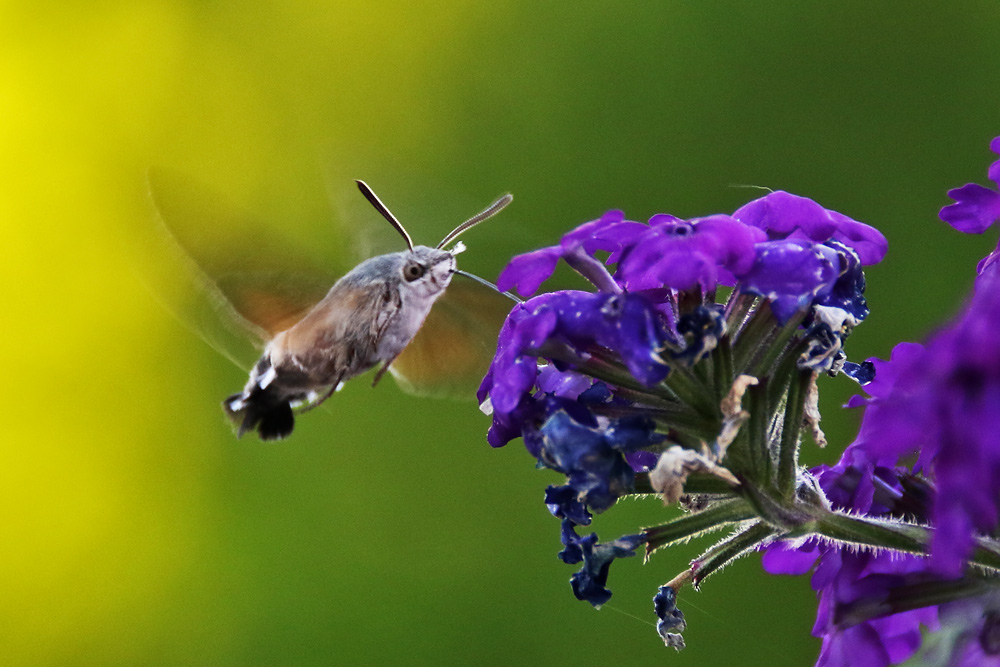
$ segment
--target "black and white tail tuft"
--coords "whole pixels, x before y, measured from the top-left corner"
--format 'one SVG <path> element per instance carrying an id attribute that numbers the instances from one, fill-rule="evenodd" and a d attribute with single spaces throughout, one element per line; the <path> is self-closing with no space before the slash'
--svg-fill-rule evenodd
<path id="1" fill-rule="evenodd" d="M 288 400 L 279 398 L 269 387 L 264 389 L 254 386 L 248 394 L 242 393 L 235 394 L 223 400 L 223 408 L 231 420 L 238 425 L 238 436 L 242 437 L 248 431 L 256 430 L 262 440 L 275 440 L 282 439 L 290 435 L 294 427 L 294 415 Z"/>

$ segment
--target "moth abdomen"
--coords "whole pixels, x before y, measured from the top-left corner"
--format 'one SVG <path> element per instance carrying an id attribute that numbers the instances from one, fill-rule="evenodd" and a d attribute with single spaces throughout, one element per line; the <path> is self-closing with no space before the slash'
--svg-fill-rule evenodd
<path id="1" fill-rule="evenodd" d="M 282 439 L 290 435 L 294 427 L 294 415 L 289 400 L 282 397 L 270 387 L 266 388 L 254 387 L 250 392 L 233 394 L 223 401 L 223 407 L 228 417 L 238 425 L 238 436 L 242 436 L 246 431 L 256 430 L 262 440 L 273 440 Z"/>

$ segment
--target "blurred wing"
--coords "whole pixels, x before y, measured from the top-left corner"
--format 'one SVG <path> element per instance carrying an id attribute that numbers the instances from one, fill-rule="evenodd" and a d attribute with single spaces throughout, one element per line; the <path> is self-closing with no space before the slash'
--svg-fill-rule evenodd
<path id="1" fill-rule="evenodd" d="M 290 327 L 323 297 L 335 280 L 334 276 L 309 259 L 309 253 L 293 246 L 288 240 L 270 233 L 266 225 L 252 224 L 252 219 L 213 192 L 179 175 L 163 169 L 150 170 L 148 177 L 151 199 L 163 231 L 163 246 L 174 249 L 172 266 L 183 265 L 184 272 L 165 270 L 159 281 L 192 282 L 199 296 L 195 303 L 177 304 L 178 299 L 166 299 L 175 311 L 214 347 L 241 367 L 252 362 L 257 352 L 248 353 L 240 339 L 249 339 L 258 349 L 278 332 Z M 156 290 L 161 294 L 174 291 L 172 287 Z"/>
<path id="2" fill-rule="evenodd" d="M 480 284 L 456 276 L 443 295 L 438 299 L 418 333 L 389 369 L 403 389 L 411 393 L 441 397 L 463 397 L 474 400 L 479 385 L 495 353 L 497 338 L 504 320 L 514 304 L 507 298 Z"/>
<path id="3" fill-rule="evenodd" d="M 233 273 L 220 278 L 213 284 L 221 293 L 226 303 L 252 331 L 262 330 L 266 335 L 265 340 L 290 327 L 300 320 L 327 292 L 334 278 L 323 279 L 296 273 L 285 272 L 281 273 L 248 272 L 240 274 Z"/>

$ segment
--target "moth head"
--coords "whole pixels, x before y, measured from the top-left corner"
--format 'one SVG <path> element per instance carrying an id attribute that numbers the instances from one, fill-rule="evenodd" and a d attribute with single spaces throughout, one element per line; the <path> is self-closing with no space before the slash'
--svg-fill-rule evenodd
<path id="1" fill-rule="evenodd" d="M 437 294 L 449 284 L 452 275 L 459 273 L 485 285 L 499 292 L 495 285 L 479 277 L 457 269 L 454 257 L 465 250 L 465 245 L 456 239 L 466 231 L 497 214 L 511 202 L 513 198 L 509 193 L 502 196 L 485 209 L 459 225 L 443 238 L 441 242 L 434 248 L 413 245 L 412 240 L 405 228 L 364 181 L 356 180 L 359 189 L 373 206 L 397 231 L 405 241 L 409 249 L 408 253 L 401 253 L 408 258 L 400 270 L 401 284 L 410 285 L 413 290 L 426 296 Z M 451 249 L 447 250 L 447 245 L 454 243 Z M 506 294 L 518 302 L 516 297 Z"/>
<path id="2" fill-rule="evenodd" d="M 431 296 L 438 293 L 446 288 L 456 270 L 456 261 L 453 253 L 435 248 L 431 248 L 424 246 L 417 246 L 411 251 L 400 253 L 402 261 L 397 269 L 402 288 L 421 296 Z"/>

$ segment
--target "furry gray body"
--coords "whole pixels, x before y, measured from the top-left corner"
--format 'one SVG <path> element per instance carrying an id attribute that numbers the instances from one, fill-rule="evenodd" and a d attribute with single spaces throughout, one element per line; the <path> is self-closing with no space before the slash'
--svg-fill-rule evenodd
<path id="1" fill-rule="evenodd" d="M 375 381 L 409 343 L 422 325 L 434 302 L 447 287 L 455 270 L 455 258 L 451 252 L 417 245 L 413 250 L 381 255 L 364 261 L 336 282 L 323 299 L 292 327 L 277 334 L 265 349 L 242 392 L 226 399 L 223 404 L 229 417 L 239 424 L 239 434 L 256 429 L 264 440 L 287 437 L 294 425 L 292 403 L 318 405 L 343 382 L 380 364 L 384 364 Z"/>

